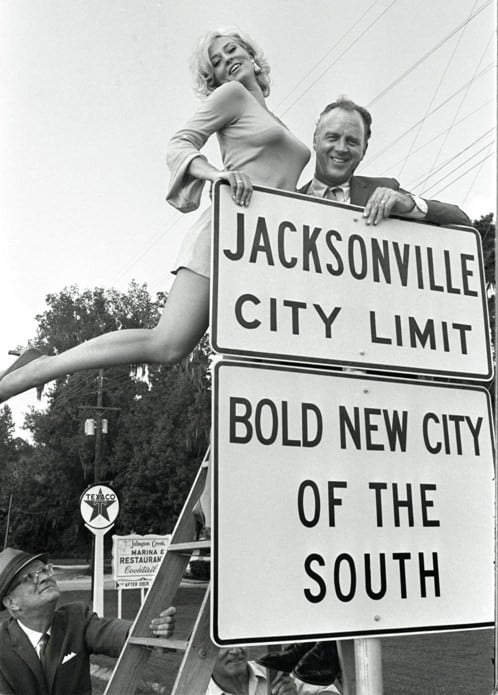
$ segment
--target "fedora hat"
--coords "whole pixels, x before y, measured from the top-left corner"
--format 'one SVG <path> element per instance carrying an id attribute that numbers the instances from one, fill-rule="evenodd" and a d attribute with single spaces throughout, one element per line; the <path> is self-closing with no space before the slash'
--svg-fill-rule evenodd
<path id="1" fill-rule="evenodd" d="M 47 553 L 33 554 L 9 547 L 0 552 L 0 603 L 8 592 L 8 588 L 19 572 L 34 560 L 39 559 L 46 563 L 47 557 Z"/>

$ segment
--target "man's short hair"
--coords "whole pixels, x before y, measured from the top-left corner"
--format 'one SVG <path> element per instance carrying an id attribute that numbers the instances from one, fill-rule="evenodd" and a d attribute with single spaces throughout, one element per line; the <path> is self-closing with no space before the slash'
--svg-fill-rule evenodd
<path id="1" fill-rule="evenodd" d="M 335 108 L 339 108 L 346 111 L 357 111 L 361 117 L 364 123 L 365 128 L 366 144 L 371 136 L 371 129 L 372 119 L 371 115 L 367 109 L 357 104 L 353 101 L 345 97 L 339 97 L 337 100 L 327 105 L 320 114 L 314 132 L 314 137 L 316 137 L 319 127 L 324 116 Z"/>

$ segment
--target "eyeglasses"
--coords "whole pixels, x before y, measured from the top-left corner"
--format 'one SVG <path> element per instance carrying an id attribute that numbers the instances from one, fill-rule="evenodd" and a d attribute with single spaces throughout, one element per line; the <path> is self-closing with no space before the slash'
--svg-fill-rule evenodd
<path id="1" fill-rule="evenodd" d="M 28 584 L 38 585 L 40 578 L 40 573 L 45 573 L 48 577 L 52 577 L 54 574 L 54 570 L 53 565 L 49 563 L 39 568 L 39 569 L 28 572 L 20 576 L 18 580 L 13 586 L 8 589 L 11 591 L 24 583 L 30 583 Z"/>

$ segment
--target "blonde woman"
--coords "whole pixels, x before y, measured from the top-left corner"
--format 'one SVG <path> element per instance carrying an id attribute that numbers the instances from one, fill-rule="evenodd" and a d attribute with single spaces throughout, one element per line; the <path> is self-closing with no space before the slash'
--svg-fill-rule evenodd
<path id="1" fill-rule="evenodd" d="M 266 98 L 269 93 L 269 65 L 254 41 L 238 30 L 229 28 L 210 32 L 198 42 L 191 63 L 196 91 L 205 99 L 190 120 L 171 139 L 168 149 L 168 165 L 172 171 L 167 201 L 184 213 L 198 209 L 205 182 L 228 181 L 235 204 L 249 206 L 253 184 L 295 191 L 298 179 L 311 153 L 266 106 Z M 177 363 L 193 349 L 207 329 L 209 319 L 210 211 L 208 208 L 196 221 L 186 236 L 174 271 L 176 276 L 158 325 L 152 329 L 125 329 L 104 334 L 55 356 L 45 356 L 33 348 L 27 350 L 0 378 L 0 402 L 26 390 L 67 374 L 82 370 L 141 363 Z M 213 166 L 200 152 L 209 137 L 215 133 L 218 139 L 223 165 L 222 171 Z"/>

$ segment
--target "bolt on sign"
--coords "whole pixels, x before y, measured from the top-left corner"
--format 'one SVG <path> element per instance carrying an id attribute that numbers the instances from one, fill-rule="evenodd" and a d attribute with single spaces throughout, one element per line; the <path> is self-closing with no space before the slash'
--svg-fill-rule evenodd
<path id="1" fill-rule="evenodd" d="M 212 620 L 214 641 L 219 645 L 242 644 L 444 631 L 492 627 L 494 623 L 494 512 L 493 431 L 489 395 L 485 388 L 386 376 L 381 377 L 302 367 L 220 361 L 214 368 L 214 547 Z M 265 591 L 254 577 L 264 578 Z"/>
<path id="2" fill-rule="evenodd" d="M 282 191 L 256 187 L 248 209 L 234 205 L 227 185 L 215 185 L 213 228 L 212 345 L 217 353 L 321 364 L 353 365 L 398 372 L 439 375 L 460 379 L 489 380 L 493 375 L 480 237 L 475 229 L 463 227 L 442 227 L 407 219 L 389 218 L 377 226 L 366 226 L 360 208 Z"/>

